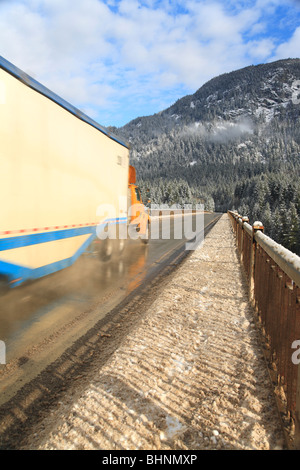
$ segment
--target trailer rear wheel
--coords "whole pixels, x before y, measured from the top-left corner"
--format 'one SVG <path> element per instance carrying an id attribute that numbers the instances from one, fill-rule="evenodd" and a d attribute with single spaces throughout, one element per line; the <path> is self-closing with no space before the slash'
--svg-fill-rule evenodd
<path id="1" fill-rule="evenodd" d="M 149 243 L 150 231 L 150 224 L 148 220 L 147 225 L 147 226 L 145 234 L 141 237 L 141 241 L 145 244 L 148 244 Z"/>
<path id="2" fill-rule="evenodd" d="M 107 261 L 111 259 L 113 252 L 113 244 L 111 239 L 107 238 L 103 240 L 102 240 L 101 244 L 102 246 L 100 252 L 100 256 L 102 261 Z"/>
<path id="3" fill-rule="evenodd" d="M 119 239 L 118 242 L 118 255 L 120 255 L 124 252 L 126 243 L 126 240 L 124 239 Z"/>

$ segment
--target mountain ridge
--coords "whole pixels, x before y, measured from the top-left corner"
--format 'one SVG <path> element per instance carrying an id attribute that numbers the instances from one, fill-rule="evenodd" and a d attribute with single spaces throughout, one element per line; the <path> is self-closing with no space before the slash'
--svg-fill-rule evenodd
<path id="1" fill-rule="evenodd" d="M 224 73 L 211 79 L 204 84 L 193 94 L 187 95 L 179 99 L 173 104 L 166 109 L 152 115 L 139 117 L 134 119 L 125 125 L 119 128 L 113 128 L 130 140 L 132 136 L 133 131 L 138 124 L 139 128 L 145 122 L 153 120 L 157 120 L 159 125 L 162 125 L 159 131 L 171 128 L 168 124 L 163 125 L 162 118 L 168 118 L 180 115 L 183 107 L 187 108 L 191 107 L 191 103 L 196 101 L 194 109 L 200 108 L 196 106 L 197 101 L 201 103 L 203 100 L 208 98 L 218 90 L 224 88 L 224 82 L 229 81 L 233 82 L 230 89 L 226 86 L 228 95 L 232 91 L 230 98 L 235 98 L 234 93 L 241 84 L 242 79 L 247 86 L 253 86 L 253 83 L 257 84 L 258 75 L 263 75 L 265 71 L 274 78 L 274 71 L 280 69 L 282 65 L 284 74 L 289 73 L 294 81 L 299 79 L 300 58 L 290 59 L 282 59 L 271 63 L 255 65 L 251 65 L 238 70 Z M 200 113 L 187 113 L 191 122 L 194 119 L 203 119 L 208 116 L 200 110 Z M 293 69 L 290 71 L 286 70 L 288 66 Z M 209 108 L 214 103 L 213 98 Z M 186 118 L 185 116 L 185 123 L 187 123 Z"/>

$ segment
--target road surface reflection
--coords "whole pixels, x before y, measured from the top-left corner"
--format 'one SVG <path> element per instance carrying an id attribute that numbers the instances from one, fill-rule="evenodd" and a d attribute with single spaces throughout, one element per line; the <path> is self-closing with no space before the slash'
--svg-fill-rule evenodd
<path id="1" fill-rule="evenodd" d="M 11 290 L 0 298 L 0 340 L 5 341 L 7 352 L 7 361 L 23 355 L 27 349 L 45 340 L 69 324 L 71 330 L 73 322 L 83 319 L 86 323 L 85 328 L 94 324 L 121 301 L 131 292 L 136 289 L 165 262 L 172 254 L 183 247 L 185 240 L 174 240 L 171 233 L 170 239 L 149 240 L 149 244 L 145 245 L 139 240 L 127 240 L 123 254 L 106 262 L 101 261 L 97 250 L 87 252 L 71 267 L 26 285 Z M 216 218 L 216 214 L 205 214 L 205 226 Z"/>

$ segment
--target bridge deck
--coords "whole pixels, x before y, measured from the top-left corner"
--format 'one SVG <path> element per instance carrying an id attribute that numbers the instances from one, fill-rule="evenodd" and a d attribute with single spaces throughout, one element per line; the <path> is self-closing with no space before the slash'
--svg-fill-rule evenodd
<path id="1" fill-rule="evenodd" d="M 235 242 L 227 213 L 219 221 L 206 238 L 202 246 L 195 250 L 154 295 L 155 299 L 145 313 L 141 322 L 122 343 L 105 366 L 100 369 L 96 365 L 93 373 L 77 393 L 75 383 L 73 395 L 69 393 L 33 437 L 29 447 L 45 449 L 121 449 L 129 450 L 142 449 L 181 450 L 220 449 L 284 449 L 284 441 L 282 430 L 258 332 L 255 325 L 253 311 L 248 302 L 246 282 L 237 256 Z"/>

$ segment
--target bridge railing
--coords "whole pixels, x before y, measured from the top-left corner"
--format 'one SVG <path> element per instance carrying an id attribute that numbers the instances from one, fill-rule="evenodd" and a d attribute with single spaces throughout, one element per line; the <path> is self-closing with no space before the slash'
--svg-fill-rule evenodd
<path id="1" fill-rule="evenodd" d="M 262 222 L 256 222 L 251 226 L 247 217 L 242 217 L 237 212 L 228 211 L 237 243 L 238 252 L 248 280 L 249 292 L 249 298 L 256 312 L 264 336 L 269 348 L 269 359 L 273 367 L 277 382 L 278 390 L 284 391 L 285 409 L 295 426 L 295 433 L 294 437 L 296 445 L 299 449 L 300 443 L 300 257 L 286 249 L 264 234 L 264 228 Z"/>

